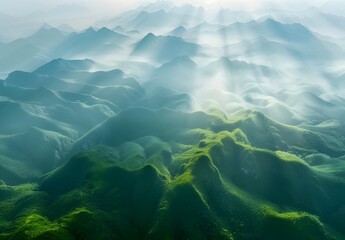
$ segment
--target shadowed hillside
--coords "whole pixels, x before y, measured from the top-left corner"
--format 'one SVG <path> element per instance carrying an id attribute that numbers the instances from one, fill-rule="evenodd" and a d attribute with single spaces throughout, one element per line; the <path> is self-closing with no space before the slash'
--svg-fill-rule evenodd
<path id="1" fill-rule="evenodd" d="M 335 6 L 343 7 L 340 3 L 326 3 L 322 9 L 309 1 L 315 7 L 304 9 L 305 1 L 273 4 L 263 0 L 259 2 L 208 1 L 200 6 L 167 0 L 144 4 L 122 10 L 136 1 L 90 1 L 61 5 L 49 9 L 56 1 L 30 3 L 10 1 L 1 4 L 0 15 L 0 240 L 130 240 L 134 239 L 181 240 L 340 240 L 345 239 L 345 47 L 344 14 L 327 12 Z M 32 7 L 37 7 L 38 11 L 27 13 Z"/>

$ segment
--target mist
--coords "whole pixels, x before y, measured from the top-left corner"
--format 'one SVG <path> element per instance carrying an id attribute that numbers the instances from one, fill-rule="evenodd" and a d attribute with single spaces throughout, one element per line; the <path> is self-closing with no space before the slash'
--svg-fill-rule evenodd
<path id="1" fill-rule="evenodd" d="M 326 240 L 345 239 L 345 27 L 344 3 L 337 0 L 324 1 L 232 0 L 120 1 L 98 0 L 0 1 L 0 240 L 71 239 L 219 239 L 230 240 L 267 239 Z"/>
<path id="2" fill-rule="evenodd" d="M 15 0 L 11 1 L 5 0 L 0 0 L 0 4 L 1 8 L 0 12 L 15 16 L 21 15 L 21 16 L 29 14 L 35 11 L 46 11 L 55 8 L 60 5 L 78 5 L 87 8 L 92 13 L 98 13 L 102 12 L 106 14 L 117 13 L 126 10 L 135 8 L 148 2 L 154 2 L 156 1 L 134 0 L 123 1 L 101 0 L 98 1 L 94 0 L 87 1 L 73 0 L 59 0 L 61 1 L 54 0 L 50 1 L 36 0 L 25 1 Z M 300 1 L 295 0 L 289 1 L 267 0 L 257 0 L 241 1 L 237 0 L 233 1 L 215 0 L 216 1 L 200 0 L 189 0 L 185 1 L 181 0 L 174 0 L 174 4 L 183 4 L 190 3 L 196 5 L 205 7 L 206 9 L 231 8 L 241 10 L 277 9 L 284 10 L 299 10 L 311 7 L 321 7 L 326 4 L 329 5 L 333 5 L 333 10 L 337 4 L 337 11 L 344 5 L 339 2 L 335 3 L 334 0 L 329 1 L 325 0 L 312 1 L 308 0 Z"/>

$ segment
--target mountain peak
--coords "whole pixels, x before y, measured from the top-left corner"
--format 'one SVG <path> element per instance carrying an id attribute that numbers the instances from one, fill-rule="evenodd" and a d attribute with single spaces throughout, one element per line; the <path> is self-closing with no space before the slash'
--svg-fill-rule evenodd
<path id="1" fill-rule="evenodd" d="M 54 28 L 52 26 L 45 22 L 45 24 L 44 22 L 40 28 L 41 29 L 49 29 Z"/>
<path id="2" fill-rule="evenodd" d="M 267 17 L 266 17 L 258 21 L 260 23 L 262 23 L 266 25 L 273 25 L 275 26 L 283 24 L 281 23 L 273 18 L 274 17 L 269 16 Z"/>
<path id="3" fill-rule="evenodd" d="M 154 40 L 158 37 L 152 33 L 148 33 L 146 36 L 137 43 L 138 47 L 139 45 L 143 45 L 144 43 L 144 45 L 148 44 L 153 41 L 156 41 Z"/>
<path id="4" fill-rule="evenodd" d="M 120 25 L 116 27 L 112 30 L 114 31 L 122 33 L 125 32 L 123 28 L 124 27 L 121 27 Z"/>
<path id="5" fill-rule="evenodd" d="M 168 33 L 166 34 L 168 35 L 179 36 L 184 34 L 188 32 L 188 31 L 184 26 L 180 26 L 176 28 L 175 29 Z"/>
<path id="6" fill-rule="evenodd" d="M 92 60 L 88 59 L 76 60 L 69 60 L 61 58 L 57 58 L 42 66 L 35 70 L 34 73 L 46 75 L 49 75 L 61 72 L 62 71 L 84 71 L 88 70 L 97 63 Z"/>
<path id="7" fill-rule="evenodd" d="M 189 57 L 185 55 L 183 56 L 181 56 L 177 57 L 170 62 L 172 62 L 177 63 L 190 65 L 191 64 L 196 66 L 195 62 Z"/>
<path id="8" fill-rule="evenodd" d="M 50 28 L 42 27 L 35 33 L 33 34 L 35 35 L 43 33 L 45 33 L 54 32 L 52 31 L 58 32 L 59 30 L 55 28 L 51 27 Z"/>
<path id="9" fill-rule="evenodd" d="M 197 67 L 196 63 L 190 58 L 189 57 L 184 55 L 185 56 L 180 56 L 175 58 L 171 61 L 161 66 L 161 70 L 162 68 L 171 67 L 183 67 L 185 69 L 189 69 L 189 70 L 193 69 Z"/>
<path id="10" fill-rule="evenodd" d="M 184 26 L 180 26 L 176 28 L 175 27 L 174 31 L 187 31 L 187 30 Z"/>
<path id="11" fill-rule="evenodd" d="M 156 35 L 152 33 L 148 33 L 143 39 L 143 41 L 148 40 L 149 40 L 153 39 L 157 37 Z"/>
<path id="12" fill-rule="evenodd" d="M 112 33 L 114 32 L 109 29 L 109 28 L 103 27 L 96 32 L 101 33 L 107 34 Z"/>
<path id="13" fill-rule="evenodd" d="M 90 26 L 85 30 L 81 32 L 84 33 L 95 33 L 96 31 L 94 27 Z"/>
<path id="14" fill-rule="evenodd" d="M 215 62 L 222 64 L 231 64 L 232 61 L 227 57 L 224 56 L 220 58 Z"/>
<path id="15" fill-rule="evenodd" d="M 66 35 L 59 30 L 55 28 L 48 25 L 44 25 L 36 32 L 32 35 L 27 38 L 30 40 L 43 41 L 48 41 L 47 38 L 52 39 L 56 39 L 61 38 L 65 36 Z M 48 26 L 50 27 L 47 27 Z"/>
<path id="16" fill-rule="evenodd" d="M 227 57 L 222 57 L 217 60 L 212 62 L 207 66 L 210 67 L 215 67 L 221 69 L 228 69 L 230 68 L 239 69 L 243 67 L 248 66 L 248 63 L 244 61 L 234 60 L 232 60 Z"/>
<path id="17" fill-rule="evenodd" d="M 103 27 L 99 29 L 98 32 L 103 32 L 101 31 L 110 32 L 112 31 L 110 29 L 106 27 Z"/>

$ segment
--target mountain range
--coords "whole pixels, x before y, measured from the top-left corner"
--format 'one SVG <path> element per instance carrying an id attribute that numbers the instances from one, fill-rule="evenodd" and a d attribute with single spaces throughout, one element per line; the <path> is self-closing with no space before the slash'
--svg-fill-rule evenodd
<path id="1" fill-rule="evenodd" d="M 92 10 L 76 5 L 67 5 L 22 17 L 0 13 L 0 239 L 8 240 L 113 239 L 226 239 L 230 240 L 271 239 L 318 239 L 326 240 L 345 239 L 345 119 L 344 70 L 343 16 L 314 8 L 296 12 L 265 9 L 249 12 L 223 8 L 212 12 L 208 6 L 176 5 L 170 1 L 158 1 L 124 11 L 115 16 L 93 16 Z"/>

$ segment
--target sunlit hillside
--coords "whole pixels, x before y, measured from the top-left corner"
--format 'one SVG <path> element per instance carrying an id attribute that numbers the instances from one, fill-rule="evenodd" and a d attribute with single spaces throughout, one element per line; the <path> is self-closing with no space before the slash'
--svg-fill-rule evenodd
<path id="1" fill-rule="evenodd" d="M 186 239 L 284 239 L 288 240 L 345 239 L 345 5 L 337 1 L 291 1 L 278 4 L 276 0 L 226 1 L 167 1 L 147 2 L 135 0 L 117 4 L 106 0 L 77 3 L 73 1 L 47 2 L 30 0 L 31 4 L 0 1 L 0 44 L 0 239 L 17 240 Z"/>

